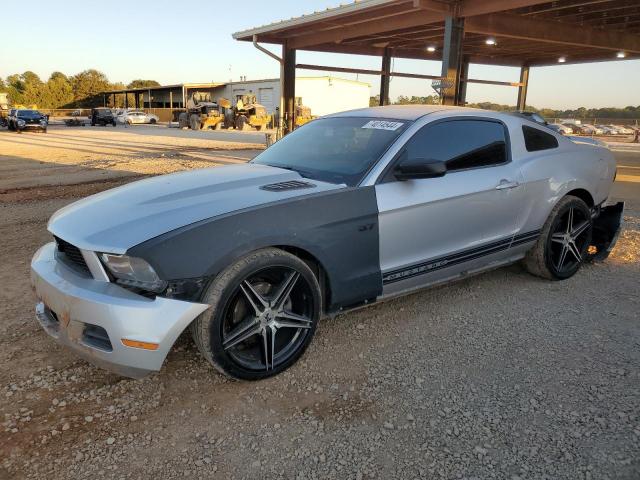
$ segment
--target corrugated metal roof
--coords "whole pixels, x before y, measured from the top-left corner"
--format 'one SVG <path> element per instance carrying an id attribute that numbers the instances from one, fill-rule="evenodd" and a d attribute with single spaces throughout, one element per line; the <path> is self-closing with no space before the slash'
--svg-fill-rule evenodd
<path id="1" fill-rule="evenodd" d="M 397 0 L 355 0 L 353 3 L 343 4 L 337 7 L 332 7 L 322 11 L 317 11 L 313 13 L 275 22 L 265 25 L 234 33 L 233 38 L 237 40 L 241 40 L 252 39 L 253 35 L 258 35 L 266 33 L 271 33 L 281 29 L 290 28 L 302 24 L 317 21 L 323 21 L 331 19 L 333 17 L 356 12 L 360 10 L 397 3 Z"/>

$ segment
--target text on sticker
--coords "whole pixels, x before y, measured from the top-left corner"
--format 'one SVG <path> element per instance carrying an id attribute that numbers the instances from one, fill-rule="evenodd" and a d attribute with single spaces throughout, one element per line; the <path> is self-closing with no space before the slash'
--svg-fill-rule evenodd
<path id="1" fill-rule="evenodd" d="M 369 129 L 378 129 L 395 131 L 404 124 L 401 122 L 382 121 L 378 120 L 379 121 L 372 120 L 363 125 L 362 128 Z"/>

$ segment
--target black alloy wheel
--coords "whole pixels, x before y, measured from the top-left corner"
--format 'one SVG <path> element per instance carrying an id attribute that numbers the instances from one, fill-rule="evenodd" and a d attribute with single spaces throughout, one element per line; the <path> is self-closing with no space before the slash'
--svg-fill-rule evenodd
<path id="1" fill-rule="evenodd" d="M 552 232 L 548 239 L 548 261 L 555 274 L 560 278 L 566 278 L 574 274 L 580 266 L 584 259 L 591 239 L 591 233 L 592 223 L 589 211 L 574 205 L 570 205 L 563 214 L 558 216 L 552 228 Z"/>
<path id="2" fill-rule="evenodd" d="M 276 369 L 296 353 L 305 342 L 306 337 L 313 325 L 313 298 L 310 287 L 297 271 L 291 268 L 282 266 L 273 266 L 256 272 L 241 282 L 225 308 L 221 334 L 223 347 L 233 361 L 242 368 L 253 371 L 268 371 Z"/>
<path id="3" fill-rule="evenodd" d="M 211 283 L 201 301 L 211 306 L 192 323 L 191 329 L 194 340 L 203 356 L 221 372 L 233 378 L 249 380 L 256 380 L 272 376 L 288 368 L 304 353 L 314 334 L 320 317 L 322 297 L 317 278 L 309 264 L 290 253 L 276 248 L 267 248 L 250 253 L 237 261 L 219 274 Z"/>

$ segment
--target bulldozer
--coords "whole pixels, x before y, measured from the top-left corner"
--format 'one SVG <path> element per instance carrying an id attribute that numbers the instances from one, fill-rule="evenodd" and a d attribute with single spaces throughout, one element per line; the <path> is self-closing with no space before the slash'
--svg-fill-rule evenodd
<path id="1" fill-rule="evenodd" d="M 7 126 L 7 118 L 9 110 L 9 102 L 7 93 L 0 93 L 0 126 Z"/>
<path id="2" fill-rule="evenodd" d="M 294 128 L 299 127 L 307 123 L 313 119 L 310 108 L 306 106 L 302 105 L 301 98 L 296 96 L 295 117 L 295 124 Z"/>
<path id="3" fill-rule="evenodd" d="M 217 130 L 221 129 L 225 121 L 225 113 L 230 109 L 231 105 L 228 100 L 221 98 L 216 102 L 212 101 L 210 93 L 206 92 L 194 92 L 188 100 L 186 107 L 186 112 L 180 112 L 178 116 L 179 128 L 190 128 L 193 130 L 201 130 L 212 129 Z"/>
<path id="4" fill-rule="evenodd" d="M 270 119 L 264 106 L 257 103 L 255 94 L 237 94 L 235 104 L 231 109 L 226 112 L 225 119 L 225 128 L 234 128 L 240 130 L 244 130 L 249 127 L 253 127 L 259 131 L 266 127 Z"/>

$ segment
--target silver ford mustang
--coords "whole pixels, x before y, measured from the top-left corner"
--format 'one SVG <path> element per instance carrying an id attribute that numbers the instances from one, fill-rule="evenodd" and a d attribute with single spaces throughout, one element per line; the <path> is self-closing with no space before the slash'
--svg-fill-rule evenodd
<path id="1" fill-rule="evenodd" d="M 32 282 L 38 297 L 37 319 L 48 334 L 98 365 L 135 378 L 160 369 L 175 340 L 188 326 L 202 355 L 223 373 L 238 379 L 260 379 L 282 372 L 304 353 L 321 317 L 521 260 L 531 273 L 554 281 L 569 278 L 589 259 L 604 259 L 615 243 L 622 218 L 623 204 L 604 206 L 616 173 L 615 160 L 606 146 L 575 142 L 519 116 L 464 108 L 414 106 L 370 108 L 333 115 L 313 121 L 279 141 L 245 165 L 191 171 L 139 181 L 83 199 L 56 212 L 47 226 L 55 241 L 43 246 L 32 259 Z"/>

